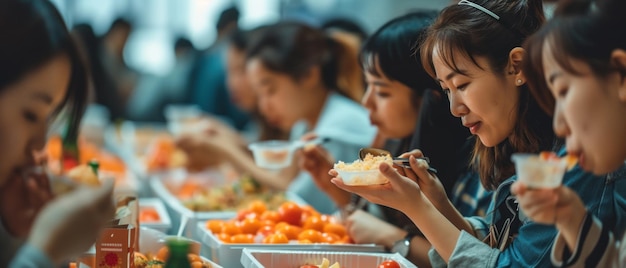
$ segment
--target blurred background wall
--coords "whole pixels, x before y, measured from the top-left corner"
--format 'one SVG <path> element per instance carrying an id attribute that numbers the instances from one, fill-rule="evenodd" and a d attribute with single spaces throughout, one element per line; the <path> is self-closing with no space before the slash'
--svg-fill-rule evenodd
<path id="1" fill-rule="evenodd" d="M 282 18 L 303 20 L 312 24 L 318 24 L 329 18 L 342 17 L 353 19 L 370 33 L 389 19 L 416 9 L 440 9 L 452 2 L 448 0 L 97 0 L 50 0 L 56 4 L 66 20 L 70 28 L 78 24 L 90 24 L 97 35 L 104 35 L 116 18 L 124 18 L 132 24 L 133 28 L 124 52 L 124 61 L 131 67 L 140 73 L 159 76 L 168 73 L 174 65 L 175 58 L 173 46 L 177 37 L 187 37 L 197 49 L 201 50 L 210 46 L 216 38 L 216 24 L 219 13 L 226 8 L 234 5 L 238 7 L 241 13 L 240 24 L 241 28 L 249 28 L 276 21 Z"/>

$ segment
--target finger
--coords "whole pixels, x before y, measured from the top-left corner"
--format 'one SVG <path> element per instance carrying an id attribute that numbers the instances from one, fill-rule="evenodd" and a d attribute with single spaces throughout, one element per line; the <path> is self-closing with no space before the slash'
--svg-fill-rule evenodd
<path id="1" fill-rule="evenodd" d="M 422 159 L 417 159 L 413 156 L 409 156 L 409 162 L 411 167 L 411 171 L 417 176 L 416 180 L 421 180 L 434 179 L 433 175 L 428 171 L 429 164 L 424 160 Z"/>
<path id="2" fill-rule="evenodd" d="M 397 172 L 403 176 L 406 176 L 405 168 L 402 167 L 398 165 L 394 165 L 393 167 L 395 168 Z"/>
<path id="3" fill-rule="evenodd" d="M 336 170 L 332 169 L 330 169 L 328 173 L 330 176 L 334 177 L 338 177 L 338 172 Z"/>
<path id="4" fill-rule="evenodd" d="M 379 171 L 388 179 L 391 185 L 398 185 L 403 180 L 403 176 L 398 173 L 395 169 L 391 168 L 388 164 L 384 163 L 381 163 L 379 167 Z"/>
<path id="5" fill-rule="evenodd" d="M 26 191 L 28 200 L 32 207 L 37 210 L 43 206 L 47 201 L 51 199 L 50 189 L 45 189 L 41 187 L 33 177 L 29 177 L 26 181 L 26 185 L 27 189 Z"/>
<path id="6" fill-rule="evenodd" d="M 317 134 L 313 132 L 308 132 L 310 133 L 307 133 L 301 136 L 300 140 L 305 141 L 309 141 L 317 138 Z"/>
<path id="7" fill-rule="evenodd" d="M 399 157 L 404 158 L 409 158 L 410 156 L 419 157 L 424 157 L 424 155 L 422 151 L 418 149 L 414 149 L 414 150 L 407 152 L 404 153 Z"/>
<path id="8" fill-rule="evenodd" d="M 527 188 L 524 183 L 517 181 L 511 185 L 511 193 L 514 195 L 524 195 L 525 191 L 526 193 Z"/>

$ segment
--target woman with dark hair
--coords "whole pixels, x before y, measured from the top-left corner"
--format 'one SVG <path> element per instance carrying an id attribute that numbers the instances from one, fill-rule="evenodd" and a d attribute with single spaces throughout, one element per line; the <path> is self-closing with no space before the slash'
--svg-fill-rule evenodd
<path id="1" fill-rule="evenodd" d="M 2 70 L 0 74 L 0 147 L 4 149 L 0 157 L 0 247 L 2 251 L 0 267 L 53 267 L 60 262 L 83 252 L 94 243 L 99 232 L 113 215 L 114 210 L 112 199 L 113 182 L 109 181 L 99 189 L 81 189 L 53 200 L 46 176 L 28 176 L 28 171 L 38 164 L 37 154 L 45 145 L 47 128 L 59 111 L 65 107 L 74 127 L 70 132 L 76 132 L 85 105 L 87 93 L 86 75 L 77 49 L 59 13 L 49 1 L 37 0 L 9 0 L 0 2 L 0 33 L 3 37 L 0 47 L 0 63 Z M 27 243 L 17 253 L 12 249 L 25 238 Z"/>
<path id="2" fill-rule="evenodd" d="M 369 110 L 371 123 L 377 127 L 379 135 L 390 139 L 385 147 L 395 156 L 419 147 L 423 154 L 429 157 L 433 166 L 437 167 L 442 185 L 454 200 L 454 206 L 460 209 L 464 216 L 483 215 L 490 201 L 490 193 L 482 189 L 475 173 L 468 169 L 470 151 L 468 146 L 462 146 L 468 142 L 469 133 L 449 111 L 449 104 L 434 81 L 425 71 L 415 54 L 419 39 L 436 16 L 438 12 L 418 11 L 394 19 L 381 26 L 370 38 L 366 40 L 360 53 L 360 58 L 368 86 L 361 104 Z M 431 266 L 427 256 L 430 244 L 419 232 L 413 223 L 403 213 L 391 208 L 384 207 L 378 208 L 370 205 L 368 209 L 370 213 L 358 210 L 347 217 L 346 222 L 350 236 L 358 243 L 374 243 L 383 245 L 391 251 L 400 253 L 420 267 Z M 318 186 L 328 193 L 341 208 L 353 206 L 360 201 L 331 183 L 328 172 L 333 166 L 333 160 L 326 158 L 325 152 L 321 147 L 305 151 L 304 168 L 310 172 Z M 453 190 L 453 185 L 461 175 L 465 183 L 459 185 L 461 189 Z M 373 214 L 383 214 L 378 219 Z"/>
<path id="3" fill-rule="evenodd" d="M 557 8 L 554 18 L 527 42 L 528 58 L 527 71 L 536 75 L 536 85 L 532 87 L 534 94 L 550 113 L 554 112 L 554 130 L 557 135 L 566 138 L 568 154 L 578 156 L 580 167 L 596 174 L 605 174 L 622 168 L 626 159 L 626 83 L 626 29 L 614 26 L 626 23 L 623 13 L 626 8 L 626 2 L 619 0 L 589 1 L 562 1 Z M 623 225 L 623 220 L 603 221 L 593 214 L 587 202 L 572 188 L 565 186 L 547 190 L 539 189 L 529 189 L 518 181 L 511 187 L 516 194 L 523 212 L 536 222 L 556 226 L 559 232 L 552 245 L 552 264 L 559 267 L 626 267 L 625 237 L 614 231 L 616 225 Z M 610 182 L 622 189 L 626 188 L 626 180 L 622 179 Z M 626 206 L 624 198 L 615 201 L 621 206 Z"/>
<path id="4" fill-rule="evenodd" d="M 363 88 L 349 87 L 350 83 L 344 83 L 346 71 L 352 73 L 354 68 L 360 69 L 356 57 L 352 57 L 348 46 L 328 36 L 322 31 L 297 22 L 279 22 L 263 30 L 261 35 L 250 43 L 246 52 L 246 77 L 257 97 L 258 110 L 268 123 L 284 132 L 290 133 L 290 140 L 299 140 L 308 133 L 313 133 L 330 141 L 323 145 L 338 160 L 351 161 L 358 157 L 359 148 L 370 145 L 375 135 L 375 129 L 368 123 L 366 111 L 356 102 L 363 94 Z M 329 197 L 316 186 L 307 172 L 301 171 L 297 164 L 300 153 L 296 153 L 291 165 L 277 172 L 266 170 L 257 166 L 249 153 L 231 145 L 232 136 L 225 132 L 216 132 L 211 135 L 211 141 L 198 137 L 188 140 L 188 147 L 213 152 L 262 184 L 274 189 L 291 191 L 299 195 L 308 203 L 322 213 L 333 213 L 337 208 Z"/>
<path id="5" fill-rule="evenodd" d="M 188 154 L 191 166 L 202 168 L 213 165 L 217 159 L 205 157 L 213 152 L 218 153 L 221 148 L 227 147 L 232 148 L 239 148 L 243 153 L 248 154 L 247 146 L 249 142 L 272 140 L 284 140 L 288 138 L 288 133 L 268 123 L 258 111 L 257 97 L 246 76 L 246 49 L 254 38 L 258 38 L 268 26 L 263 26 L 250 30 L 237 29 L 231 34 L 226 56 L 227 83 L 230 99 L 236 107 L 251 115 L 251 119 L 240 132 L 216 118 L 210 116 L 204 119 L 209 123 L 203 133 L 186 133 L 177 142 L 180 148 Z M 216 139 L 211 136 L 225 137 L 223 139 Z M 202 139 L 201 147 L 196 143 Z"/>
<path id="6" fill-rule="evenodd" d="M 486 189 L 495 190 L 488 218 L 463 218 L 457 210 L 442 198 L 444 191 L 429 184 L 437 179 L 435 175 L 428 172 L 428 163 L 410 156 L 411 169 L 403 169 L 404 176 L 384 163 L 379 169 L 391 182 L 380 186 L 353 187 L 344 185 L 340 178 L 333 178 L 333 182 L 341 188 L 358 194 L 373 202 L 393 207 L 405 213 L 433 245 L 430 255 L 432 266 L 527 267 L 542 267 L 550 265 L 550 243 L 556 234 L 556 228 L 533 222 L 518 211 L 518 205 L 510 191 L 510 185 L 516 180 L 514 167 L 509 157 L 516 152 L 535 153 L 557 149 L 562 156 L 565 152 L 551 128 L 551 117 L 541 109 L 529 92 L 526 74 L 522 69 L 525 51 L 521 46 L 525 39 L 539 29 L 544 21 L 542 3 L 538 0 L 509 1 L 505 0 L 463 1 L 445 8 L 427 32 L 421 51 L 422 60 L 427 71 L 439 82 L 450 101 L 450 110 L 477 138 L 474 147 L 472 163 Z M 564 175 L 563 184 L 575 189 L 589 206 L 590 211 L 606 222 L 620 220 L 625 211 L 614 203 L 626 195 L 610 183 L 619 174 L 598 178 L 584 172 L 579 168 L 574 168 Z M 623 229 L 623 225 L 616 225 L 617 230 Z"/>

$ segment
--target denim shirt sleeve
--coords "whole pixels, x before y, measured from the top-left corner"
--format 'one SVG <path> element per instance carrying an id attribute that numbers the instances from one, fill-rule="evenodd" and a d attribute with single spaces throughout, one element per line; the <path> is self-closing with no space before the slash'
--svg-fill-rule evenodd
<path id="1" fill-rule="evenodd" d="M 484 248 L 480 246 L 486 246 L 486 244 L 481 241 L 488 233 L 489 229 L 489 225 L 488 221 L 480 217 L 467 217 L 466 219 L 470 224 L 478 239 L 465 231 L 462 231 L 450 260 L 452 263 L 453 258 L 463 262 L 466 257 L 463 256 L 464 248 L 467 248 L 468 256 L 472 258 L 473 262 L 474 257 L 483 255 L 482 251 L 478 254 L 472 250 L 474 247 L 486 250 L 487 248 L 491 249 L 490 247 Z M 434 248 L 429 249 L 429 258 L 433 267 L 447 267 L 448 264 L 443 260 Z M 495 259 L 487 261 L 483 266 L 488 263 L 495 262 Z M 486 258 L 480 257 L 481 261 L 476 264 L 481 263 Z M 493 254 L 494 252 L 487 250 L 489 254 Z M 462 244 L 462 247 L 458 246 Z"/>
<path id="2" fill-rule="evenodd" d="M 22 247 L 18 253 L 9 265 L 9 268 L 44 268 L 48 267 L 52 268 L 56 266 L 53 263 L 43 252 L 36 248 L 28 244 L 27 244 Z"/>

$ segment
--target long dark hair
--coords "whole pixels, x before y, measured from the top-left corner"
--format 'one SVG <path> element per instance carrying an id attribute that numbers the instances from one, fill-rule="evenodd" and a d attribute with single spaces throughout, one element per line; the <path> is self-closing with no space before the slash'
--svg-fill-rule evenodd
<path id="1" fill-rule="evenodd" d="M 350 47 L 338 40 L 327 35 L 322 31 L 299 22 L 291 21 L 283 21 L 270 26 L 261 37 L 253 41 L 247 51 L 247 59 L 258 58 L 265 67 L 273 71 L 285 74 L 294 79 L 301 79 L 313 66 L 320 66 L 322 83 L 328 90 L 336 90 L 340 93 L 356 101 L 360 101 L 364 88 L 351 88 L 352 83 L 346 81 L 356 72 L 361 80 L 361 70 L 356 57 L 356 52 L 352 53 Z"/>
<path id="2" fill-rule="evenodd" d="M 516 1 L 494 0 L 474 0 L 473 2 L 496 14 L 498 19 L 475 7 L 467 5 L 452 5 L 444 9 L 428 31 L 421 51 L 422 61 L 426 69 L 432 77 L 436 77 L 433 64 L 433 54 L 437 53 L 446 65 L 457 72 L 465 73 L 456 66 L 455 57 L 465 57 L 478 66 L 475 57 L 485 57 L 494 73 L 502 77 L 506 75 L 506 67 L 509 61 L 509 52 L 516 47 L 521 47 L 525 39 L 539 29 L 545 20 L 541 0 L 522 0 Z M 555 137 L 551 125 L 551 117 L 540 109 L 535 99 L 531 97 L 526 85 L 519 89 L 518 121 L 511 135 L 504 141 L 494 147 L 488 147 L 484 145 L 477 139 L 473 153 L 472 163 L 477 169 L 485 189 L 494 189 L 505 179 L 511 176 L 515 173 L 514 167 L 510 159 L 511 154 L 517 152 L 535 152 L 552 149 Z"/>
<path id="3" fill-rule="evenodd" d="M 449 194 L 459 174 L 459 162 L 453 160 L 469 135 L 469 133 L 449 111 L 449 103 L 437 89 L 440 88 L 424 69 L 421 62 L 416 58 L 419 54 L 419 44 L 427 28 L 434 20 L 438 13 L 437 11 L 419 10 L 393 19 L 383 25 L 365 41 L 360 53 L 360 61 L 365 72 L 378 76 L 383 76 L 391 80 L 397 81 L 410 88 L 415 110 L 420 114 L 413 134 L 403 139 L 394 154 L 403 153 L 412 149 L 419 149 L 431 159 L 431 165 L 440 170 L 439 177 L 445 189 Z"/>
<path id="4" fill-rule="evenodd" d="M 48 62 L 57 56 L 64 55 L 69 58 L 71 65 L 71 75 L 68 89 L 59 110 L 67 105 L 72 128 L 69 132 L 77 133 L 81 116 L 85 108 L 87 97 L 87 79 L 83 62 L 74 41 L 71 37 L 60 14 L 50 1 L 40 0 L 5 0 L 0 3 L 0 34 L 2 38 L 0 45 L 0 91 Z"/>
<path id="5" fill-rule="evenodd" d="M 582 0 L 560 2 L 552 19 L 526 42 L 525 47 L 528 52 L 525 62 L 525 73 L 533 79 L 529 79 L 531 91 L 546 112 L 551 114 L 554 110 L 555 101 L 546 84 L 543 69 L 543 48 L 546 43 L 551 47 L 550 52 L 559 65 L 568 72 L 574 74 L 580 74 L 573 64 L 571 59 L 576 59 L 584 62 L 589 65 L 593 73 L 601 78 L 615 70 L 610 61 L 611 53 L 616 49 L 626 49 L 626 29 L 622 26 L 626 24 L 626 18 L 623 13 L 626 9 L 626 1 L 620 0 L 606 0 L 602 1 Z"/>

